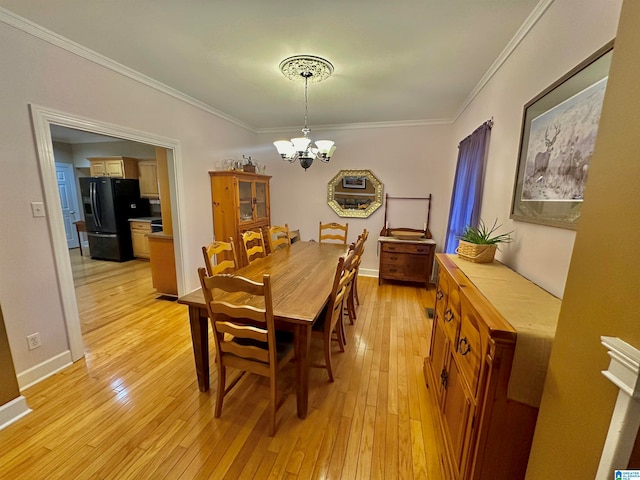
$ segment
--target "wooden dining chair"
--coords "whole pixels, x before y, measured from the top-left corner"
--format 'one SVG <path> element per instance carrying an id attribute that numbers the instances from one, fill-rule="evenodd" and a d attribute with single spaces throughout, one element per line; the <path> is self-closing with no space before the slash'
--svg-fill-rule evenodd
<path id="1" fill-rule="evenodd" d="M 247 231 L 242 234 L 242 239 L 244 247 L 247 263 L 251 263 L 258 258 L 262 258 L 266 256 L 266 252 L 263 235 L 261 230 L 257 231 Z"/>
<path id="2" fill-rule="evenodd" d="M 236 270 L 238 267 L 238 262 L 234 246 L 233 240 L 230 236 L 229 242 L 216 241 L 202 248 L 206 268 L 208 276 L 224 273 L 229 273 Z"/>
<path id="3" fill-rule="evenodd" d="M 357 305 L 360 305 L 360 301 L 357 287 L 360 263 L 362 259 L 364 252 L 365 244 L 369 236 L 369 232 L 365 228 L 362 234 L 358 236 L 356 243 L 356 253 L 359 257 L 358 263 L 354 277 L 352 290 L 353 294 L 353 299 Z"/>
<path id="4" fill-rule="evenodd" d="M 348 223 L 344 225 L 339 224 L 335 222 L 324 224 L 321 221 L 319 224 L 319 242 L 321 243 L 329 241 L 333 241 L 347 245 Z"/>
<path id="5" fill-rule="evenodd" d="M 312 327 L 312 336 L 322 339 L 325 360 L 325 364 L 312 364 L 313 367 L 327 368 L 330 383 L 334 381 L 332 358 L 332 341 L 337 341 L 340 351 L 344 353 L 346 340 L 344 333 L 344 328 L 342 320 L 344 301 L 348 294 L 353 277 L 353 270 L 349 267 L 345 268 L 345 265 L 351 265 L 352 259 L 352 253 L 345 257 L 340 257 L 336 269 L 331 293 L 328 302 L 323 311 Z"/>
<path id="6" fill-rule="evenodd" d="M 269 227 L 268 241 L 271 254 L 279 248 L 287 247 L 291 245 L 291 237 L 287 223 L 283 226 L 273 226 Z"/>
<path id="7" fill-rule="evenodd" d="M 270 378 L 270 435 L 274 436 L 276 429 L 276 413 L 278 406 L 277 376 L 279 371 L 294 357 L 294 348 L 293 333 L 275 331 L 270 276 L 265 274 L 261 283 L 238 276 L 230 275 L 219 275 L 207 276 L 204 268 L 199 268 L 198 271 L 210 319 L 212 324 L 218 362 L 218 384 L 214 417 L 220 418 L 224 399 L 246 372 L 253 373 Z M 223 292 L 245 293 L 251 300 L 252 305 L 231 303 L 218 299 Z M 227 387 L 226 382 L 226 370 L 228 366 L 242 371 Z M 254 306 L 255 298 L 262 298 L 261 307 Z"/>

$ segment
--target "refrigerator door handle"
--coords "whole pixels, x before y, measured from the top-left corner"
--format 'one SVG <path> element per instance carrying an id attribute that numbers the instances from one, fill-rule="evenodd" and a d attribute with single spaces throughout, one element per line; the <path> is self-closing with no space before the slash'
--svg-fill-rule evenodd
<path id="1" fill-rule="evenodd" d="M 91 199 L 93 212 L 96 225 L 100 227 L 102 226 L 102 224 L 99 212 L 97 206 L 97 199 L 96 201 L 97 193 L 97 187 L 96 185 L 93 181 L 91 184 Z"/>

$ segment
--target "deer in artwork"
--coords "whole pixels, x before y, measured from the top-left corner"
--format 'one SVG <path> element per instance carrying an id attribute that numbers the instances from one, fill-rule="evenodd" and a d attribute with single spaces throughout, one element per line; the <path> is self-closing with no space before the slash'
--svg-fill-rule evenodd
<path id="1" fill-rule="evenodd" d="M 549 138 L 549 125 L 545 130 L 545 140 L 546 150 L 543 152 L 538 152 L 535 157 L 534 162 L 534 169 L 533 178 L 535 178 L 535 183 L 543 179 L 548 167 L 553 146 L 561 130 L 560 126 L 556 121 L 552 126 L 553 130 L 554 130 L 552 138 Z"/>

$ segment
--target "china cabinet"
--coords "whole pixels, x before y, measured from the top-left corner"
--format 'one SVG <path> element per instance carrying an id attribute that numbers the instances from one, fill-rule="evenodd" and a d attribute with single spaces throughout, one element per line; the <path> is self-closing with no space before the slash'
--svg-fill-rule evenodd
<path id="1" fill-rule="evenodd" d="M 215 239 L 226 241 L 232 236 L 236 252 L 244 252 L 241 237 L 242 233 L 249 230 L 263 230 L 263 235 L 270 224 L 270 193 L 269 186 L 270 176 L 239 171 L 210 171 L 214 235 Z M 239 262 L 242 267 L 246 262 L 244 254 L 237 253 Z"/>

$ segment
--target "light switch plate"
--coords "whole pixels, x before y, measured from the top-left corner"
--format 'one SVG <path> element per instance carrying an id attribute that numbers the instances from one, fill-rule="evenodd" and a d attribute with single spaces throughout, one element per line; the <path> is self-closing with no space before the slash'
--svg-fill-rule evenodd
<path id="1" fill-rule="evenodd" d="M 34 218 L 41 217 L 45 217 L 45 211 L 43 202 L 31 202 L 31 204 L 32 214 Z"/>

